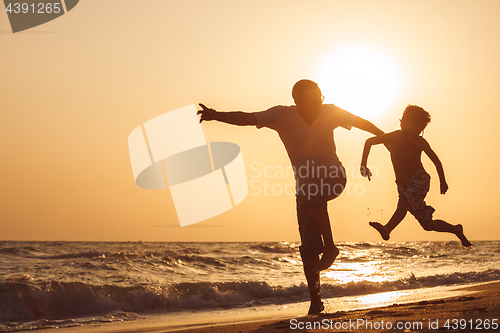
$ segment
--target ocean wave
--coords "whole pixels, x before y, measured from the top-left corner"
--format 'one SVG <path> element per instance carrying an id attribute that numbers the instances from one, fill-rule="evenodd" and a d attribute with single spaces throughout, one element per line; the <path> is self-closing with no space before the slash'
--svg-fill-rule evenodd
<path id="1" fill-rule="evenodd" d="M 251 247 L 251 248 L 262 252 L 271 253 L 297 253 L 298 251 L 298 247 L 296 244 L 284 243 L 270 243 L 268 244 L 258 244 Z"/>
<path id="2" fill-rule="evenodd" d="M 379 248 L 383 248 L 384 246 L 378 243 L 357 242 L 356 242 L 338 242 L 337 245 L 338 245 L 342 248 L 362 249 L 368 249 Z"/>
<path id="3" fill-rule="evenodd" d="M 42 319 L 57 320 L 95 315 L 101 315 L 114 311 L 137 313 L 168 312 L 180 310 L 197 309 L 232 308 L 268 304 L 281 304 L 304 301 L 309 299 L 307 286 L 303 284 L 290 286 L 273 286 L 264 281 L 248 282 L 216 282 L 176 283 L 167 285 L 158 283 L 147 285 L 124 287 L 113 285 L 94 285 L 81 282 L 67 282 L 49 281 L 42 283 L 35 283 L 28 277 L 24 276 L 4 283 L 0 283 L 0 322 L 37 321 Z M 371 294 L 379 292 L 421 288 L 455 284 L 482 282 L 500 280 L 500 270 L 491 269 L 477 272 L 457 272 L 450 274 L 417 277 L 412 275 L 393 281 L 376 282 L 364 281 L 341 284 L 322 284 L 322 294 L 324 298 Z"/>
<path id="4" fill-rule="evenodd" d="M 122 259 L 137 258 L 159 257 L 166 258 L 177 258 L 184 257 L 187 255 L 203 255 L 207 253 L 201 249 L 191 248 L 182 249 L 173 251 L 169 250 L 159 251 L 144 251 L 140 250 L 136 251 L 122 251 L 114 252 L 95 250 L 82 251 L 78 252 L 53 255 L 42 254 L 30 257 L 40 259 L 66 259 L 89 258 L 87 259 L 97 258 L 118 260 Z"/>
<path id="5" fill-rule="evenodd" d="M 143 318 L 147 318 L 134 313 L 117 311 L 113 311 L 113 312 L 105 314 L 99 316 L 85 317 L 74 319 L 40 319 L 35 321 L 25 322 L 16 322 L 0 323 L 0 332 L 8 332 L 29 331 L 37 329 L 54 329 L 94 325 L 101 325 L 104 323 L 129 321 Z"/>
<path id="6" fill-rule="evenodd" d="M 397 246 L 399 247 L 390 248 L 385 250 L 384 253 L 386 255 L 393 258 L 397 258 L 412 257 L 420 254 L 421 253 L 420 249 L 413 248 L 404 246 Z"/>
<path id="7" fill-rule="evenodd" d="M 228 282 L 210 283 L 206 282 L 124 287 L 120 287 L 112 285 L 93 285 L 80 282 L 74 282 L 66 283 L 54 281 L 43 283 L 30 283 L 19 280 L 7 283 L 0 283 L 0 297 L 3 301 L 0 305 L 0 322 L 25 321 L 34 321 L 42 319 L 48 319 L 53 320 L 86 316 L 118 311 L 146 313 L 151 312 L 166 312 L 185 309 L 227 308 L 260 304 L 278 304 L 306 300 L 308 293 L 305 285 L 287 287 L 271 286 L 265 282 Z"/>
<path id="8" fill-rule="evenodd" d="M 377 282 L 367 281 L 351 282 L 343 284 L 322 284 L 322 294 L 325 298 L 348 296 L 353 296 L 383 292 L 401 290 L 425 288 L 449 285 L 459 284 L 484 282 L 500 280 L 500 270 L 493 269 L 476 272 L 456 272 L 449 274 L 441 274 L 428 276 L 416 277 L 413 273 L 403 278 L 391 281 Z"/>

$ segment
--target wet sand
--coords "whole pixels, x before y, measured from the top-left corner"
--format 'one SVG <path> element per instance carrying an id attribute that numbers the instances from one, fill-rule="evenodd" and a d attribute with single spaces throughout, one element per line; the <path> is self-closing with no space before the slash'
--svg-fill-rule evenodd
<path id="1" fill-rule="evenodd" d="M 189 332 L 200 333 L 210 333 L 214 332 L 227 333 L 233 332 L 245 333 L 249 332 L 256 333 L 315 332 L 351 332 L 358 331 L 395 332 L 429 332 L 444 331 L 448 332 L 487 331 L 500 331 L 500 281 L 462 289 L 468 293 L 462 296 L 403 304 L 394 304 L 389 306 L 359 310 L 328 313 L 315 316 L 305 316 L 298 318 L 291 318 L 284 320 L 279 320 L 207 327 L 189 330 Z"/>

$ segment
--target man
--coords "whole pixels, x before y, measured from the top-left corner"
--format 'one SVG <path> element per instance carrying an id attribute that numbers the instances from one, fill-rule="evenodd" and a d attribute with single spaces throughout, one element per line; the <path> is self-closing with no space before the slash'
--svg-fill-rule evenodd
<path id="1" fill-rule="evenodd" d="M 292 96 L 296 105 L 290 106 L 276 106 L 262 112 L 220 112 L 200 104 L 203 109 L 197 112 L 201 115 L 200 122 L 214 120 L 240 126 L 267 127 L 277 131 L 286 149 L 295 173 L 297 213 L 301 241 L 300 252 L 311 299 L 309 314 L 317 314 L 324 310 L 320 295 L 320 271 L 330 267 L 340 252 L 334 243 L 327 208 L 327 202 L 337 197 L 343 192 L 346 182 L 345 171 L 336 153 L 336 148 L 332 131 L 339 126 L 349 129 L 353 126 L 376 135 L 385 133 L 370 122 L 354 115 L 332 104 L 323 104 L 324 99 L 318 85 L 314 81 L 304 79 L 297 82 L 292 89 Z M 318 256 L 323 253 L 321 260 Z"/>

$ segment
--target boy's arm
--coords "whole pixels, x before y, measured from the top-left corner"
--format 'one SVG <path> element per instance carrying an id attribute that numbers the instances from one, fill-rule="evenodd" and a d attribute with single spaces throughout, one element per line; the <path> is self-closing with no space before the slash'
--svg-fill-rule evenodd
<path id="1" fill-rule="evenodd" d="M 254 113 L 240 112 L 242 111 L 223 112 L 219 112 L 213 109 L 208 108 L 204 105 L 200 103 L 199 105 L 203 108 L 196 113 L 202 116 L 200 118 L 200 123 L 203 121 L 208 121 L 215 120 L 226 123 L 234 125 L 243 126 L 247 126 L 256 125 L 257 123 Z"/>
<path id="2" fill-rule="evenodd" d="M 371 173 L 369 169 L 367 167 L 367 161 L 370 150 L 372 145 L 381 144 L 383 144 L 382 143 L 387 145 L 387 136 L 386 134 L 382 134 L 374 137 L 372 137 L 366 140 L 363 151 L 362 156 L 361 162 L 360 171 L 363 177 L 368 177 L 369 180 L 371 180 Z"/>
<path id="3" fill-rule="evenodd" d="M 436 168 L 440 181 L 440 190 L 441 194 L 445 194 L 448 190 L 448 186 L 445 179 L 444 170 L 442 166 L 442 164 L 437 155 L 432 149 L 428 143 L 424 138 L 425 145 L 423 150 L 426 154 L 431 160 L 434 164 Z"/>

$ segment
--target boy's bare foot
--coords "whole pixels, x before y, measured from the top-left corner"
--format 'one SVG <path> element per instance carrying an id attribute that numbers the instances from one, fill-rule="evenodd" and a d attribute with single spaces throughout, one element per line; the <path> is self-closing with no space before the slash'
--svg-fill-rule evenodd
<path id="1" fill-rule="evenodd" d="M 458 230 L 456 234 L 459 239 L 460 239 L 463 246 L 466 247 L 470 247 L 472 244 L 470 242 L 463 233 L 463 228 L 461 224 L 459 224 L 456 226 L 457 230 Z"/>
<path id="2" fill-rule="evenodd" d="M 308 314 L 309 315 L 315 315 L 321 313 L 323 310 L 324 312 L 324 306 L 323 302 L 320 301 L 319 303 L 312 303 L 312 301 L 309 309 Z"/>
<path id="3" fill-rule="evenodd" d="M 334 245 L 329 247 L 325 246 L 323 254 L 320 260 L 313 271 L 318 272 L 327 269 L 332 265 L 336 258 L 339 254 L 339 252 L 338 248 Z"/>
<path id="4" fill-rule="evenodd" d="M 383 225 L 377 222 L 369 222 L 369 225 L 376 229 L 384 240 L 389 240 L 389 234 L 386 229 Z"/>

